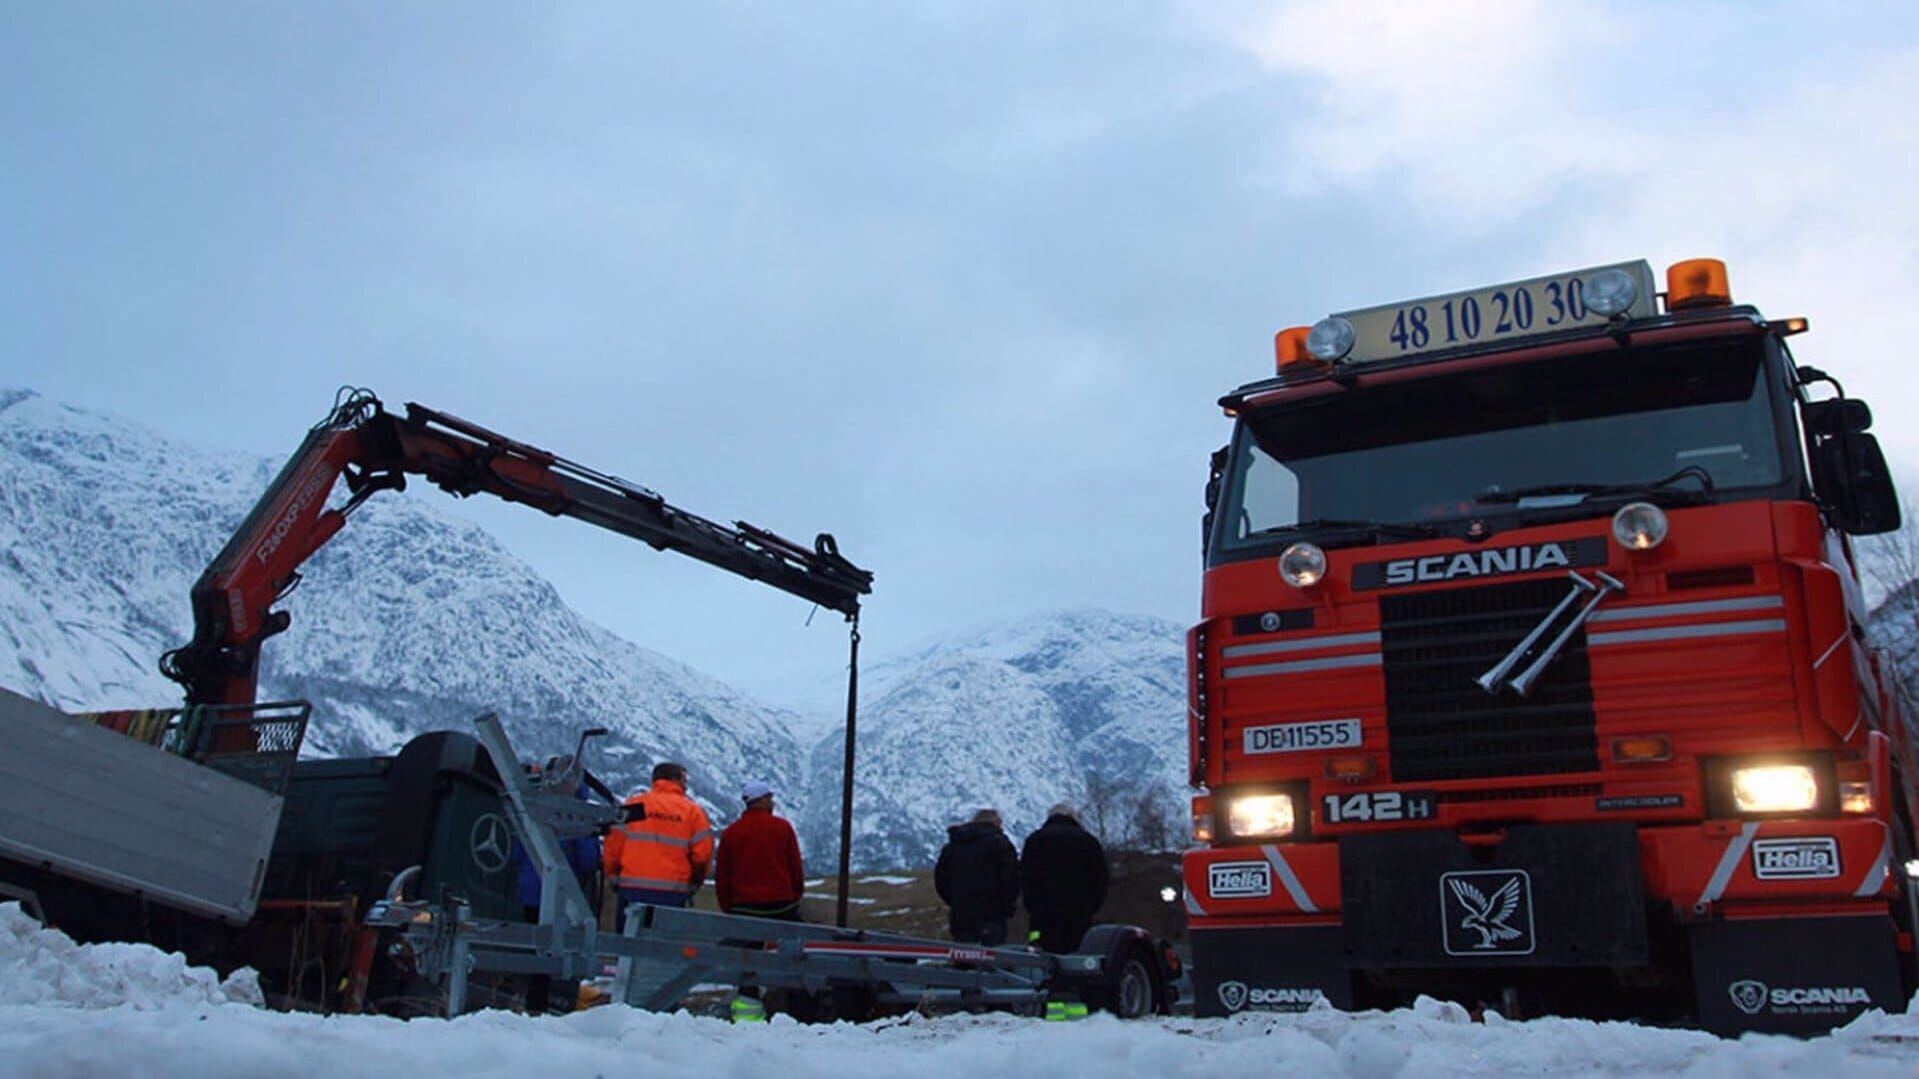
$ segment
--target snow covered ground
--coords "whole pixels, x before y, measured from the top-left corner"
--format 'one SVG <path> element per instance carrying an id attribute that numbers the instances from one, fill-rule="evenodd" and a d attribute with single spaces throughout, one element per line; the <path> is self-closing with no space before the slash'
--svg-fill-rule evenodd
<path id="1" fill-rule="evenodd" d="M 793 1079 L 862 1075 L 1201 1076 L 1212 1078 L 1280 1074 L 1380 1078 L 1440 1075 L 1661 1074 L 1748 1079 L 1765 1076 L 1909 1077 L 1919 1072 L 1919 1015 L 1867 1015 L 1834 1035 L 1811 1041 L 1759 1036 L 1729 1042 L 1705 1034 L 1563 1020 L 1472 1023 L 1458 1008 L 1428 1001 L 1409 1011 L 1348 1015 L 1328 1010 L 1290 1016 L 1243 1015 L 1226 1021 L 1181 1019 L 1123 1024 L 1104 1016 L 1064 1025 L 994 1015 L 808 1028 L 780 1018 L 763 1026 L 732 1027 L 719 1020 L 605 1007 L 566 1017 L 534 1018 L 492 1011 L 446 1021 L 285 1014 L 259 1008 L 258 987 L 242 974 L 225 981 L 144 945 L 82 946 L 37 926 L 14 905 L 0 906 L 0 1074 L 19 1076 L 327 1077 L 358 1074 L 565 1077 L 660 1074 Z"/>

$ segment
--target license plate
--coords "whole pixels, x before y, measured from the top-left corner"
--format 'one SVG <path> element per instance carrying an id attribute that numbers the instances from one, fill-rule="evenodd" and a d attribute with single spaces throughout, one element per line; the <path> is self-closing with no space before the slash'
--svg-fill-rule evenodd
<path id="1" fill-rule="evenodd" d="M 1243 751 L 1248 754 L 1263 754 L 1357 747 L 1362 743 L 1362 725 L 1358 718 L 1274 725 L 1249 728 L 1243 733 Z"/>
<path id="2" fill-rule="evenodd" d="M 1352 362 L 1377 361 L 1472 345 L 1506 341 L 1606 323 L 1608 319 L 1585 306 L 1585 282 L 1593 273 L 1614 268 L 1630 274 L 1638 285 L 1636 299 L 1625 315 L 1630 318 L 1649 317 L 1656 313 L 1651 265 L 1642 260 L 1525 280 L 1420 300 L 1341 313 L 1356 329 L 1356 342 L 1349 356 Z"/>

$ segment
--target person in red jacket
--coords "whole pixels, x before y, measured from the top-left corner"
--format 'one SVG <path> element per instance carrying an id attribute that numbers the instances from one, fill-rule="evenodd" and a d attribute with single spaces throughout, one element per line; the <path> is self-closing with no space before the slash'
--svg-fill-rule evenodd
<path id="1" fill-rule="evenodd" d="M 775 791 L 764 781 L 747 782 L 741 794 L 746 806 L 741 816 L 721 833 L 716 866 L 716 897 L 723 912 L 800 922 L 799 910 L 804 888 L 804 872 L 797 838 L 791 824 L 773 813 Z"/>

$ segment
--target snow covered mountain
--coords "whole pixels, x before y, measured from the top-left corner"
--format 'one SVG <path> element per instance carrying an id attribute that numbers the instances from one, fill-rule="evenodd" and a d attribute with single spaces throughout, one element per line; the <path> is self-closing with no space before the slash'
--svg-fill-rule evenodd
<path id="1" fill-rule="evenodd" d="M 978 807 L 997 807 L 1015 840 L 1043 820 L 1047 807 L 1061 800 L 1076 804 L 1087 824 L 1111 842 L 1163 843 L 1185 813 L 1184 628 L 1165 620 L 1090 610 L 1042 615 L 949 637 L 878 665 L 863 676 L 854 823 L 854 861 L 874 865 L 926 864 L 936 856 L 948 825 L 965 819 Z M 810 857 L 837 858 L 841 728 L 817 742 L 809 774 L 815 778 L 800 831 Z"/>
<path id="2" fill-rule="evenodd" d="M 261 699 L 305 697 L 316 706 L 307 741 L 310 755 L 391 753 L 418 732 L 468 728 L 474 714 L 497 709 L 521 750 L 543 755 L 568 749 L 582 727 L 605 725 L 609 781 L 621 789 L 641 784 L 653 761 L 666 756 L 695 763 L 694 792 L 727 808 L 750 772 L 798 790 L 803 750 L 787 732 L 788 716 L 668 658 L 620 639 L 566 607 L 552 587 L 480 529 L 431 508 L 437 493 L 372 499 L 346 530 L 306 565 L 303 585 L 280 605 L 292 614 L 292 628 L 264 648 Z M 179 689 L 156 671 L 157 656 L 191 636 L 189 585 L 272 478 L 276 461 L 222 458 L 117 419 L 66 407 L 21 390 L 0 393 L 0 684 L 69 710 L 165 705 L 179 700 Z"/>
<path id="3" fill-rule="evenodd" d="M 653 760 L 669 756 L 692 765 L 694 789 L 726 821 L 745 778 L 771 779 L 801 830 L 808 861 L 821 870 L 837 859 L 841 735 L 826 721 L 773 706 L 620 638 L 569 609 L 551 586 L 478 527 L 441 512 L 442 494 L 408 492 L 371 499 L 344 531 L 305 565 L 303 585 L 281 604 L 294 621 L 264 649 L 261 699 L 304 697 L 316 705 L 306 744 L 309 755 L 387 754 L 425 730 L 466 728 L 475 713 L 497 709 L 521 750 L 542 755 L 568 749 L 581 727 L 607 725 L 608 779 L 621 790 L 641 784 Z M 1037 825 L 1047 806 L 1063 798 L 1083 805 L 1111 839 L 1136 832 L 1141 802 L 1162 819 L 1183 814 L 1182 628 L 1168 622 L 1087 610 L 1032 618 L 948 638 L 869 666 L 862 677 L 855 864 L 880 869 L 930 863 L 949 825 L 983 804 L 998 806 L 1015 832 Z M 213 454 L 120 420 L 55 403 L 28 391 L 0 388 L 0 684 L 68 710 L 165 705 L 179 700 L 179 689 L 156 671 L 157 656 L 190 637 L 189 585 L 275 474 L 277 460 Z"/>

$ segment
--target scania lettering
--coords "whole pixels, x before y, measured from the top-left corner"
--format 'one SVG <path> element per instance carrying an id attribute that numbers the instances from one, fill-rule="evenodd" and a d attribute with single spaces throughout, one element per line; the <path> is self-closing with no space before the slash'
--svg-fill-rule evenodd
<path id="1" fill-rule="evenodd" d="M 1861 987 L 1821 988 L 1772 989 L 1770 995 L 1770 1001 L 1774 1007 L 1816 1005 L 1867 1005 L 1871 1003 L 1870 995 Z"/>
<path id="2" fill-rule="evenodd" d="M 1284 1011 L 1303 1011 L 1315 1004 L 1322 994 L 1315 988 L 1272 988 L 1249 986 L 1242 982 L 1233 981 L 1219 984 L 1215 995 L 1224 1013 L 1228 1014 L 1249 1008 Z"/>
<path id="3" fill-rule="evenodd" d="M 1386 563 L 1386 583 L 1396 585 L 1456 578 L 1522 572 L 1570 566 L 1571 562 L 1560 544 L 1548 543 L 1536 548 L 1508 548 L 1475 553 L 1462 552 L 1449 556 L 1437 555 Z"/>
<path id="4" fill-rule="evenodd" d="M 1317 989 L 1297 989 L 1279 988 L 1269 989 L 1253 987 L 1248 990 L 1247 1000 L 1249 1006 L 1289 1010 L 1303 1010 L 1311 1006 L 1321 995 Z"/>
<path id="5" fill-rule="evenodd" d="M 1919 986 L 1913 959 L 1913 753 L 1891 663 L 1855 630 L 1867 620 L 1852 544 L 1899 527 L 1899 506 L 1866 407 L 1824 371 L 1795 362 L 1787 343 L 1808 324 L 1734 303 L 1724 263 L 1693 258 L 1664 271 L 1634 260 L 1346 312 L 1277 334 L 1275 373 L 1222 397 L 1232 439 L 1214 456 L 1207 486 L 1202 617 L 1188 637 L 1194 847 L 1184 856 L 1198 1010 L 1215 1015 L 1248 1005 L 1258 984 L 1309 988 L 1340 1008 L 1396 1007 L 1425 994 L 1521 1013 L 1640 1017 L 1722 1031 L 1821 1032 L 1872 1007 L 1899 1009 Z M 1269 889 L 1249 897 L 1218 869 L 1270 865 Z"/>

